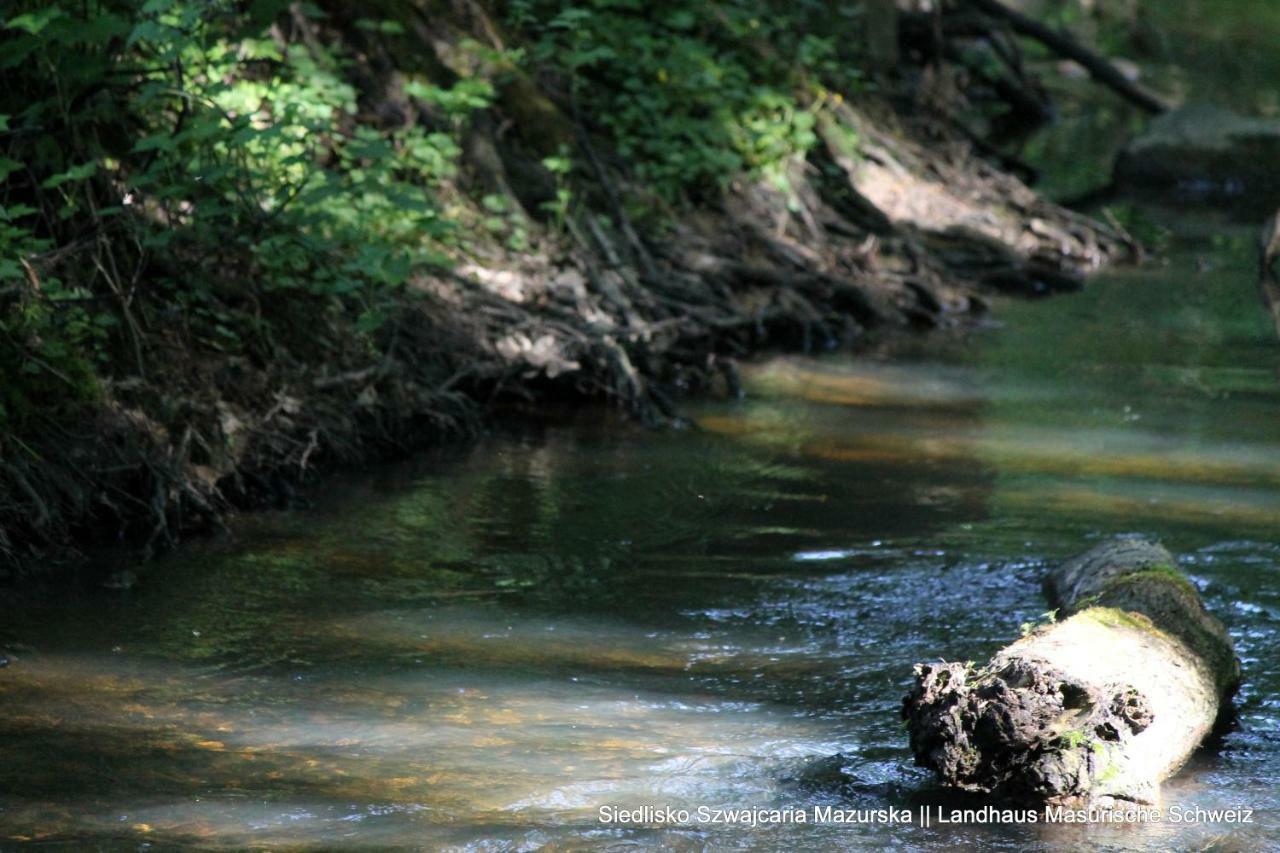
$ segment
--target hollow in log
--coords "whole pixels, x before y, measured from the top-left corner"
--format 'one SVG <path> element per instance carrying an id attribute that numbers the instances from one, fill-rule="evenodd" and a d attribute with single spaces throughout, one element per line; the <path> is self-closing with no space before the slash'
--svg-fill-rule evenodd
<path id="1" fill-rule="evenodd" d="M 1060 566 L 1046 580 L 1046 588 L 1059 608 L 1057 620 L 1030 631 L 979 668 L 970 663 L 919 664 L 903 709 L 917 763 L 935 770 L 944 786 L 1004 799 L 1076 808 L 1159 803 L 1159 783 L 1177 770 L 1212 729 L 1241 674 L 1228 632 L 1205 608 L 1194 585 L 1174 567 L 1174 559 L 1161 545 L 1135 539 L 1106 543 Z"/>

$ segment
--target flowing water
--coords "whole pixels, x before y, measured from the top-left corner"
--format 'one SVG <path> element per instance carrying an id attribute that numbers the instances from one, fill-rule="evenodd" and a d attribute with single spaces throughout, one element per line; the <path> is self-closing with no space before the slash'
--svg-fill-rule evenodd
<path id="1" fill-rule="evenodd" d="M 232 538 L 192 545 L 143 568 L 131 590 L 83 589 L 7 601 L 0 636 L 12 663 L 0 671 L 0 849 L 26 839 L 65 849 L 206 846 L 624 849 L 628 848 L 1280 850 L 1280 376 L 1280 350 L 1256 297 L 1246 236 L 1181 237 L 1167 265 L 1113 273 L 1054 301 L 1001 304 L 988 327 L 886 344 L 869 355 L 775 360 L 748 370 L 748 399 L 692 406 L 696 430 L 655 432 L 579 414 L 495 432 L 474 446 L 328 485 L 313 508 L 247 517 Z M 1246 675 L 1234 725 L 1166 786 L 1167 806 L 1254 808 L 1254 822 L 1108 826 L 699 823 L 697 808 L 910 808 L 928 794 L 929 776 L 913 767 L 897 711 L 916 660 L 985 658 L 1043 614 L 1039 577 L 1052 562 L 1122 532 L 1160 537 L 1235 637 Z M 689 823 L 641 826 L 601 822 L 601 807 L 689 809 Z"/>

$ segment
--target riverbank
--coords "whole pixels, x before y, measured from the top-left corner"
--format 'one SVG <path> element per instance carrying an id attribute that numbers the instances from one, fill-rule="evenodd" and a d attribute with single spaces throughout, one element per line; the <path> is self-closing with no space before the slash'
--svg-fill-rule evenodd
<path id="1" fill-rule="evenodd" d="M 675 397 L 693 391 L 737 392 L 735 358 L 769 348 L 810 351 L 856 343 L 870 328 L 924 329 L 967 321 L 998 291 L 1039 295 L 1078 287 L 1090 271 L 1138 253 L 1127 233 L 1049 203 L 988 160 L 952 102 L 990 97 L 981 83 L 906 51 L 891 68 L 863 33 L 845 50 L 830 22 L 787 12 L 761 36 L 759 20 L 736 7 L 636 19 L 621 5 L 592 12 L 553 2 L 517 4 L 503 16 L 481 4 L 435 16 L 389 6 L 385 18 L 353 18 L 340 4 L 204 18 L 180 2 L 82 19 L 58 6 L 10 20 L 9 50 L 50 60 L 23 71 L 35 106 L 5 103 L 10 262 L 0 300 L 7 335 L 0 358 L 7 376 L 0 434 L 0 558 L 8 575 L 75 559 L 78 546 L 119 542 L 152 553 L 240 508 L 287 500 L 297 481 L 338 465 L 391 456 L 474 430 L 495 398 L 607 400 L 648 421 L 676 418 Z"/>

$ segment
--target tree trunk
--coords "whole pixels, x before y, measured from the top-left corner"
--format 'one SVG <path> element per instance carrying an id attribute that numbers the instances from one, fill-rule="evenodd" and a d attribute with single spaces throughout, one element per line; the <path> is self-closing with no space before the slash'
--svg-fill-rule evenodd
<path id="1" fill-rule="evenodd" d="M 862 5 L 865 43 L 864 47 L 866 67 L 874 71 L 883 71 L 895 66 L 899 59 L 898 30 L 898 13 L 896 0 L 863 0 Z"/>
<path id="2" fill-rule="evenodd" d="M 946 786 L 1002 798 L 1075 808 L 1158 803 L 1160 782 L 1178 769 L 1210 731 L 1239 679 L 1239 663 L 1225 628 L 1206 611 L 1193 584 L 1175 569 L 1173 557 L 1161 546 L 1136 539 L 1107 543 L 1061 565 L 1046 580 L 1046 587 L 1064 619 L 1039 627 L 997 653 L 984 667 L 961 663 L 917 664 L 916 682 L 903 707 L 917 764 L 933 768 Z"/>

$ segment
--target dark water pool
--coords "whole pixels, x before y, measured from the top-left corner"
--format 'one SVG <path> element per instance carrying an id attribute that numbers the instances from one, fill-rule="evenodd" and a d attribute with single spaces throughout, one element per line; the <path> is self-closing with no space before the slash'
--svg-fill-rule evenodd
<path id="1" fill-rule="evenodd" d="M 694 406 L 695 431 L 651 432 L 585 415 L 496 432 L 468 449 L 328 485 L 313 509 L 248 517 L 233 540 L 197 544 L 144 568 L 130 591 L 96 589 L 7 601 L 0 636 L 17 660 L 0 670 L 0 849 L 31 839 L 55 848 L 405 847 L 487 850 L 571 849 L 1280 849 L 1280 349 L 1256 300 L 1244 236 L 1187 241 L 1166 266 L 1114 274 L 1055 302 L 1000 306 L 1001 327 L 887 345 L 867 358 L 780 359 L 749 370 L 748 400 Z M 929 782 L 912 764 L 896 711 L 915 660 L 985 658 L 1046 610 L 1037 581 L 1049 563 L 1120 532 L 1155 535 L 1170 546 L 1235 637 L 1246 668 L 1236 725 L 1166 786 L 1167 805 L 1254 808 L 1255 823 L 1078 827 L 699 824 L 697 808 L 911 807 Z M 690 824 L 646 827 L 601 824 L 601 807 L 689 809 Z"/>

